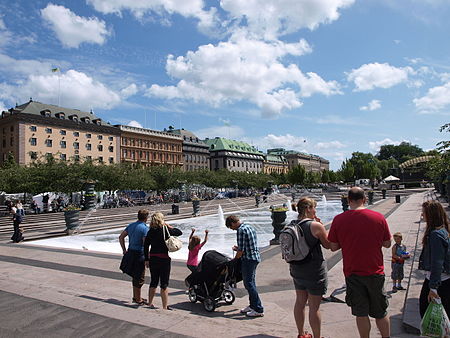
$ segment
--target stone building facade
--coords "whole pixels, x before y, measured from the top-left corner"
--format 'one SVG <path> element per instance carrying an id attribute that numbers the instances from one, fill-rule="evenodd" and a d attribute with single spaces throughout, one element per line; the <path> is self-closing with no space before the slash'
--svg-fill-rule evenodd
<path id="1" fill-rule="evenodd" d="M 283 148 L 276 148 L 272 149 L 268 149 L 267 153 L 271 155 L 276 155 L 283 156 L 287 161 L 289 170 L 301 164 L 307 171 L 316 172 L 320 172 L 324 170 L 329 170 L 329 161 L 317 155 L 309 154 L 292 150 L 286 150 Z"/>
<path id="2" fill-rule="evenodd" d="M 289 168 L 288 162 L 286 158 L 281 155 L 267 154 L 266 153 L 264 161 L 263 168 L 264 173 L 269 174 L 273 173 L 284 174 L 288 172 Z"/>
<path id="3" fill-rule="evenodd" d="M 122 125 L 116 125 L 121 134 L 120 155 L 121 162 L 130 163 L 139 163 L 145 166 L 164 165 L 175 168 L 183 166 L 183 158 L 182 154 L 183 140 L 181 136 L 161 131 L 152 130 L 148 129 Z"/>
<path id="4" fill-rule="evenodd" d="M 209 147 L 210 155 L 210 166 L 211 170 L 216 170 L 225 169 L 230 171 L 253 172 L 262 172 L 263 170 L 264 154 L 256 149 L 256 148 L 244 142 L 232 140 L 224 138 L 217 137 L 213 139 L 206 139 L 205 142 Z"/>
<path id="5" fill-rule="evenodd" d="M 182 152 L 183 152 L 183 171 L 206 170 L 210 170 L 210 159 L 209 146 L 202 140 L 201 140 L 194 134 L 190 131 L 183 129 L 175 129 L 170 126 L 166 132 L 176 135 L 180 135 L 183 140 Z"/>
<path id="6" fill-rule="evenodd" d="M 120 131 L 116 128 L 106 124 L 92 112 L 88 112 L 35 102 L 31 100 L 26 103 L 15 107 L 3 112 L 0 119 L 0 164 L 6 160 L 9 153 L 13 154 L 16 162 L 22 165 L 27 165 L 36 160 L 44 160 L 48 155 L 56 159 L 67 161 L 83 161 L 87 159 L 108 164 L 119 162 Z"/>

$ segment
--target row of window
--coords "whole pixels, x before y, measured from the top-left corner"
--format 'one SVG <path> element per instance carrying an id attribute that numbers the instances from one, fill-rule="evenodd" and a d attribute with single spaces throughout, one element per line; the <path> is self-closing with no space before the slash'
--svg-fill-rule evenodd
<path id="1" fill-rule="evenodd" d="M 38 153 L 36 152 L 30 152 L 30 157 L 32 160 L 36 160 L 38 157 Z M 67 155 L 63 153 L 61 153 L 57 155 L 59 155 L 59 159 L 65 161 L 67 160 Z M 74 155 L 73 158 L 75 161 L 79 161 L 80 159 L 80 155 Z M 96 160 L 100 162 L 104 162 L 104 158 L 101 156 L 96 159 Z M 108 161 L 110 162 L 108 163 L 114 163 L 114 157 L 109 157 Z M 84 158 L 87 160 L 93 160 L 92 156 L 85 156 Z M 51 153 L 46 153 L 46 157 L 53 157 L 53 154 Z"/>
<path id="2" fill-rule="evenodd" d="M 242 161 L 228 160 L 228 166 L 239 167 L 254 168 L 258 169 L 262 168 L 262 163 L 248 162 Z"/>
<path id="3" fill-rule="evenodd" d="M 123 149 L 122 154 L 122 158 L 124 159 L 139 160 L 144 160 L 148 161 L 155 160 L 161 161 L 180 162 L 181 158 L 181 156 L 177 154 L 172 154 L 153 152 L 143 151 L 131 150 Z"/>
<path id="4" fill-rule="evenodd" d="M 186 162 L 200 163 L 204 163 L 208 162 L 207 157 L 205 156 L 200 155 L 184 154 L 185 163 Z"/>
<path id="5" fill-rule="evenodd" d="M 54 114 L 56 118 L 64 120 L 66 117 L 64 112 L 59 112 Z M 68 115 L 68 119 L 71 120 L 75 122 L 79 122 L 79 118 L 76 114 Z M 51 117 L 51 111 L 47 109 L 40 112 L 41 115 L 47 117 Z M 91 119 L 88 117 L 81 117 L 80 120 L 86 123 L 90 123 Z M 93 120 L 92 121 L 94 124 L 101 125 L 101 119 L 98 118 Z"/>
<path id="6" fill-rule="evenodd" d="M 44 142 L 47 147 L 52 147 L 53 145 L 53 140 L 51 139 L 46 139 Z M 37 146 L 37 138 L 30 138 L 30 142 L 31 146 Z M 61 148 L 67 148 L 67 142 L 63 140 L 62 139 L 59 143 Z M 73 142 L 73 148 L 75 149 L 79 149 L 81 143 L 77 142 Z M 92 150 L 92 144 L 88 143 L 85 146 L 86 150 Z M 97 145 L 98 152 L 99 151 L 103 151 L 103 145 Z M 108 146 L 109 153 L 114 151 L 114 146 Z"/>
<path id="7" fill-rule="evenodd" d="M 10 146 L 14 146 L 14 137 L 10 137 L 10 141 L 9 144 Z M 5 147 L 7 146 L 7 142 L 5 138 L 3 138 L 2 142 L 2 146 Z"/>
<path id="8" fill-rule="evenodd" d="M 162 150 L 181 151 L 181 145 L 177 145 L 170 143 L 160 142 L 156 142 L 148 140 L 136 138 L 122 137 L 122 141 L 121 141 L 123 146 L 133 146 L 143 148 L 149 148 Z"/>
<path id="9" fill-rule="evenodd" d="M 14 126 L 10 126 L 10 132 L 14 132 Z M 6 134 L 6 129 L 8 128 L 3 128 L 2 130 L 3 134 Z"/>
<path id="10" fill-rule="evenodd" d="M 53 129 L 49 127 L 47 127 L 46 126 L 45 131 L 47 134 L 51 134 L 53 133 Z M 30 130 L 33 132 L 36 132 L 37 130 L 37 126 L 30 126 Z M 73 134 L 74 137 L 78 137 L 80 136 L 80 132 L 76 131 L 74 131 Z M 62 135 L 66 135 L 67 134 L 66 130 L 60 130 L 60 134 Z M 92 138 L 92 134 L 91 133 L 87 133 L 85 134 L 86 138 Z M 101 140 L 103 139 L 103 135 L 97 135 L 97 139 Z M 113 136 L 109 136 L 108 139 L 109 141 L 113 141 L 114 140 Z"/>

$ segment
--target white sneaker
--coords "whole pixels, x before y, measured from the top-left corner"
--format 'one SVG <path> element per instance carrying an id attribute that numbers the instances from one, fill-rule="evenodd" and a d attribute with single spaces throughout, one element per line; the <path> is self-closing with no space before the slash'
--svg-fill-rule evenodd
<path id="1" fill-rule="evenodd" d="M 240 310 L 240 313 L 245 314 L 250 311 L 252 310 L 250 306 L 248 306 Z"/>
<path id="2" fill-rule="evenodd" d="M 264 313 L 260 312 L 256 312 L 255 310 L 251 309 L 250 311 L 246 313 L 246 316 L 249 317 L 263 317 L 264 315 Z"/>

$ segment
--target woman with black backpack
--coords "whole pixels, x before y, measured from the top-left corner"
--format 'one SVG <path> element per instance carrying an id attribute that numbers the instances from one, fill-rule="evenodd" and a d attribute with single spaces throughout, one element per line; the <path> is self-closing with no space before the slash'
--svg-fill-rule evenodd
<path id="1" fill-rule="evenodd" d="M 324 226 L 316 215 L 316 207 L 317 203 L 313 198 L 303 197 L 298 201 L 297 205 L 293 205 L 293 210 L 298 212 L 298 219 L 291 222 L 297 224 L 301 229 L 304 235 L 310 250 L 309 254 L 300 261 L 290 261 L 290 273 L 294 282 L 296 293 L 296 300 L 294 308 L 294 316 L 298 331 L 298 338 L 304 338 L 321 337 L 321 316 L 319 308 L 322 298 L 327 290 L 327 269 L 325 260 L 322 253 L 321 244 L 325 249 L 330 249 L 330 244 L 327 238 L 327 232 Z M 305 314 L 306 303 L 309 303 L 309 323 L 313 332 L 312 335 L 304 330 Z"/>

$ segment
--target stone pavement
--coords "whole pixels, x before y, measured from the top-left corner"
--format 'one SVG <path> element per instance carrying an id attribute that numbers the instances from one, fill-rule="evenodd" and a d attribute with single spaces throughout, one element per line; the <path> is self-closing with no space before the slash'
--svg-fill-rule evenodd
<path id="1" fill-rule="evenodd" d="M 222 304 L 212 313 L 205 312 L 201 303 L 190 303 L 185 293 L 184 278 L 189 274 L 184 262 L 173 260 L 169 296 L 169 301 L 175 311 L 153 310 L 131 304 L 131 283 L 128 277 L 118 271 L 121 255 L 40 247 L 29 245 L 0 244 L 0 337 L 121 337 L 125 336 L 206 337 L 296 337 L 296 329 L 292 312 L 295 298 L 295 293 L 286 263 L 282 260 L 277 246 L 268 247 L 262 252 L 263 260 L 257 271 L 257 283 L 265 309 L 265 317 L 250 319 L 240 314 L 239 310 L 248 304 L 246 293 L 241 282 L 236 291 L 236 301 L 231 305 Z M 387 215 L 392 233 L 400 230 L 404 235 L 404 241 L 411 252 L 417 237 L 421 203 L 425 197 L 425 193 L 417 193 L 398 204 L 391 198 L 380 201 L 371 208 Z M 326 337 L 358 337 L 355 322 L 347 305 L 337 302 L 323 302 L 321 307 L 323 322 L 322 334 Z M 403 330 L 403 307 L 407 292 L 403 291 L 391 295 L 389 311 L 392 323 L 392 337 L 414 337 Z M 340 253 L 325 252 L 329 268 L 329 293 L 334 292 L 338 300 L 344 296 L 338 292 L 344 283 Z M 390 249 L 385 249 L 386 276 L 390 276 Z M 410 275 L 412 259 L 405 265 L 405 277 Z M 380 336 L 373 323 L 372 336 Z M 391 290 L 391 283 L 387 277 L 386 289 Z M 160 306 L 159 296 L 154 302 L 156 306 Z M 142 291 L 147 291 L 148 279 Z"/>

